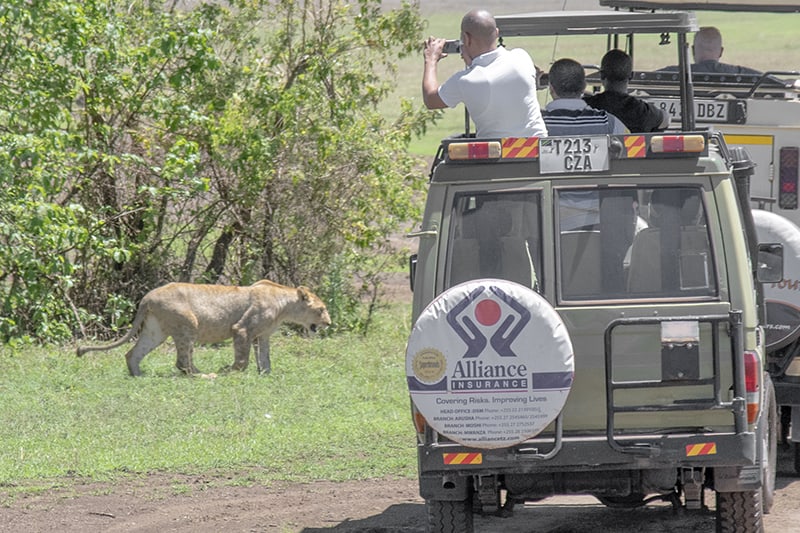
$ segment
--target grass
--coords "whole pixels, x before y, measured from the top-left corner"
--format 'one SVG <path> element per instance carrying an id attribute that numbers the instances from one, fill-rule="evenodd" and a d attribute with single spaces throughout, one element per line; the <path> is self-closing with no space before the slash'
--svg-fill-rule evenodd
<path id="1" fill-rule="evenodd" d="M 272 338 L 273 374 L 258 377 L 253 364 L 247 372 L 222 375 L 215 379 L 187 378 L 176 373 L 173 348 L 166 345 L 143 360 L 144 378 L 128 378 L 123 355 L 127 348 L 75 358 L 73 347 L 24 348 L 19 351 L 0 346 L 0 428 L 0 501 L 19 491 L 43 490 L 77 480 L 108 480 L 155 471 L 193 473 L 227 470 L 238 476 L 233 482 L 247 484 L 281 480 L 345 480 L 387 476 L 414 477 L 416 470 L 414 435 L 410 420 L 404 373 L 404 349 L 409 328 L 409 307 L 399 305 L 380 312 L 369 336 L 344 335 L 309 339 L 277 334 Z M 800 67 L 800 33 L 796 32 L 797 15 L 698 13 L 700 25 L 719 25 L 726 38 L 726 60 L 764 69 L 795 69 Z M 606 46 L 603 38 L 558 39 L 524 39 L 507 44 L 528 48 L 537 63 L 544 66 L 566 55 L 585 63 L 598 63 Z M 415 155 L 432 156 L 441 138 L 463 129 L 463 108 L 445 111 L 441 120 L 410 148 Z M 422 55 L 401 62 L 396 95 L 413 99 L 421 106 Z M 197 349 L 196 366 L 209 373 L 232 361 L 232 349 L 228 346 Z M 440 13 L 429 17 L 429 34 L 457 38 L 461 13 Z M 637 68 L 651 68 L 674 62 L 671 57 L 659 57 L 659 50 L 637 40 Z M 458 58 L 449 58 L 440 63 L 440 81 L 463 65 Z M 397 105 L 391 98 L 384 111 L 389 117 Z"/>
<path id="2" fill-rule="evenodd" d="M 330 338 L 307 338 L 278 334 L 272 337 L 273 373 L 259 377 L 252 362 L 247 372 L 221 375 L 213 379 L 184 377 L 174 369 L 174 349 L 166 344 L 143 359 L 141 378 L 129 378 L 123 357 L 127 347 L 75 357 L 72 347 L 37 348 L 16 352 L 0 348 L 0 396 L 0 428 L 0 493 L 33 490 L 81 479 L 112 480 L 120 476 L 157 471 L 195 473 L 220 469 L 243 473 L 245 483 L 281 480 L 305 481 L 317 479 L 342 480 L 389 476 L 408 477 L 415 474 L 414 434 L 410 419 L 404 373 L 404 348 L 409 329 L 409 306 L 400 304 L 380 312 L 369 336 L 343 335 Z M 196 349 L 195 364 L 207 373 L 232 362 L 232 348 L 228 346 Z"/>
<path id="3" fill-rule="evenodd" d="M 750 66 L 762 70 L 800 70 L 800 34 L 797 30 L 800 14 L 775 14 L 704 12 L 696 12 L 699 26 L 718 26 L 723 34 L 725 50 L 723 56 L 723 61 Z M 597 65 L 606 49 L 606 36 L 517 38 L 507 40 L 506 46 L 525 48 L 534 59 L 535 63 L 545 70 L 555 60 L 564 57 L 571 57 L 587 65 Z M 424 136 L 411 142 L 410 153 L 422 156 L 433 156 L 441 139 L 464 130 L 464 107 L 460 105 L 456 108 L 444 110 L 442 118 L 428 130 Z M 676 46 L 659 47 L 657 43 L 658 36 L 640 36 L 635 40 L 636 69 L 643 70 L 658 68 L 676 63 Z M 418 56 L 406 58 L 398 66 L 398 86 L 394 96 L 409 98 L 421 107 L 421 82 L 423 62 L 421 51 Z M 429 35 L 458 39 L 461 13 L 431 14 L 427 19 Z M 439 83 L 463 67 L 463 61 L 457 57 L 448 57 L 439 62 Z M 396 98 L 386 101 L 384 112 L 390 117 L 396 108 Z M 540 103 L 548 102 L 547 91 L 539 91 Z"/>

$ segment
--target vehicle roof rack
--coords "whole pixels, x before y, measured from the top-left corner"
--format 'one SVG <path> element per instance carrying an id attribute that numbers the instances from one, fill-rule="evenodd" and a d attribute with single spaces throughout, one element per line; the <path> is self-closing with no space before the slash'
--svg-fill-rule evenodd
<path id="1" fill-rule="evenodd" d="M 497 15 L 495 19 L 501 37 L 518 36 L 585 35 L 645 34 L 688 33 L 696 32 L 699 28 L 695 15 L 690 12 L 661 12 L 649 13 L 618 11 L 559 11 L 557 12 L 542 12 L 507 15 Z"/>
<path id="2" fill-rule="evenodd" d="M 739 98 L 760 97 L 771 97 L 784 98 L 790 93 L 797 94 L 797 88 L 794 81 L 782 79 L 776 76 L 797 76 L 798 72 L 780 72 L 776 71 L 757 74 L 692 73 L 693 86 L 696 96 L 703 96 L 712 97 L 720 95 L 728 95 Z M 643 89 L 652 95 L 673 94 L 677 93 L 680 81 L 679 71 L 662 71 L 636 71 L 632 73 L 630 84 L 631 88 Z M 598 72 L 586 76 L 588 85 L 599 85 L 601 80 Z"/>
<path id="3" fill-rule="evenodd" d="M 742 0 L 729 0 L 725 1 L 713 0 L 700 1 L 696 0 L 679 1 L 671 0 L 662 1 L 654 0 L 600 0 L 600 6 L 635 9 L 665 9 L 717 11 L 778 12 L 800 12 L 800 3 L 796 0 L 769 0 L 762 2 L 757 2 Z"/>

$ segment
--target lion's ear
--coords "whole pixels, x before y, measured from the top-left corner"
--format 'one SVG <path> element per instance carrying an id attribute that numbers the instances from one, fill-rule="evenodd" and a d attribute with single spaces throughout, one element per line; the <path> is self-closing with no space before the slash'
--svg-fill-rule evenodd
<path id="1" fill-rule="evenodd" d="M 310 299 L 310 291 L 307 287 L 303 286 L 299 286 L 297 289 L 299 298 L 304 301 L 309 301 Z"/>

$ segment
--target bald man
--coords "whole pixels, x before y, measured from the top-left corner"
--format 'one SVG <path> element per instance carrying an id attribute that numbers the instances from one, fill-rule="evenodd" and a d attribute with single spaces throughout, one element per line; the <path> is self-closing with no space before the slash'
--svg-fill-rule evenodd
<path id="1" fill-rule="evenodd" d="M 692 48 L 694 56 L 694 63 L 692 66 L 692 72 L 710 73 L 751 74 L 762 74 L 759 71 L 745 67 L 723 63 L 719 61 L 722 55 L 724 48 L 722 45 L 722 37 L 720 31 L 715 27 L 710 26 L 703 27 L 695 34 Z"/>
<path id="2" fill-rule="evenodd" d="M 469 12 L 463 17 L 461 24 L 461 55 L 466 65 L 465 69 L 453 75 L 440 86 L 438 80 L 437 69 L 438 61 L 447 55 L 443 51 L 445 39 L 431 37 L 426 41 L 424 51 L 424 70 L 422 83 L 423 101 L 428 109 L 452 108 L 463 102 L 476 126 L 476 136 L 484 138 L 545 136 L 547 132 L 542 116 L 536 92 L 536 73 L 533 61 L 526 51 L 519 49 L 508 50 L 497 46 L 498 32 L 493 16 L 487 10 L 477 9 Z"/>

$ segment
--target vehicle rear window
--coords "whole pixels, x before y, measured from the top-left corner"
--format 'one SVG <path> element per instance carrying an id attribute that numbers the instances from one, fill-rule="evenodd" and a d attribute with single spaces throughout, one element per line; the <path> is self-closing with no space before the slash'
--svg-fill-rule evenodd
<path id="1" fill-rule="evenodd" d="M 509 280 L 536 289 L 542 284 L 541 231 L 541 193 L 537 191 L 478 193 L 473 192 L 456 195 L 451 218 L 446 285 L 449 287 L 471 279 L 494 278 Z"/>
<path id="2" fill-rule="evenodd" d="M 562 302 L 611 299 L 648 298 L 713 297 L 719 293 L 701 188 L 690 187 L 660 187 L 652 188 L 559 189 L 556 196 L 557 210 L 559 297 Z"/>

